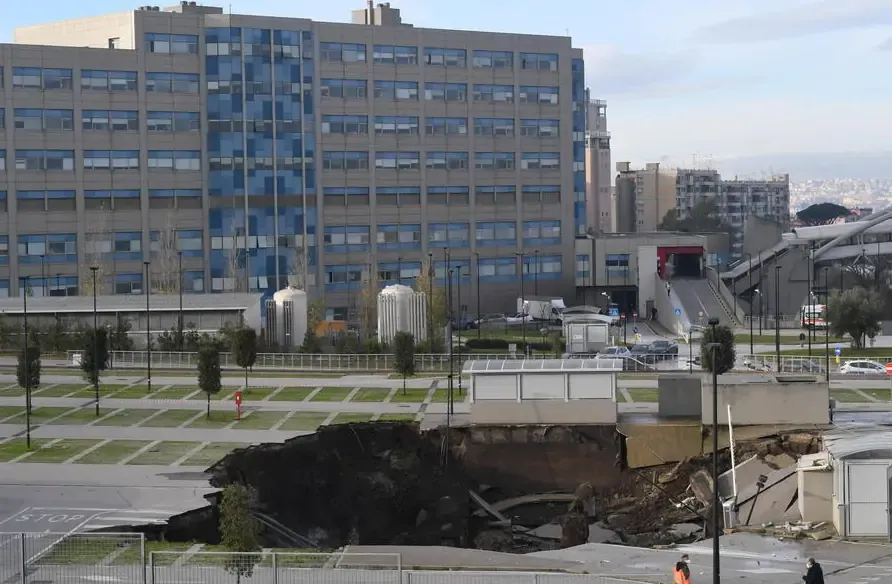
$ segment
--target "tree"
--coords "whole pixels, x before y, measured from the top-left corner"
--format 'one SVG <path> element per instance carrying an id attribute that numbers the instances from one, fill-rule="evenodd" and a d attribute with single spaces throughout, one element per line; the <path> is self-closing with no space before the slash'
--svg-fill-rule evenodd
<path id="1" fill-rule="evenodd" d="M 27 349 L 23 348 L 19 352 L 18 357 L 16 373 L 18 385 L 23 388 L 28 387 L 32 390 L 40 386 L 41 368 L 41 352 L 39 346 L 29 346 Z"/>
<path id="2" fill-rule="evenodd" d="M 442 353 L 445 345 L 443 336 L 446 322 L 446 293 L 444 287 L 435 286 L 429 270 L 422 269 L 421 273 L 415 278 L 414 290 L 425 293 L 429 301 L 429 318 L 432 326 L 431 337 L 424 345 L 430 353 Z"/>
<path id="3" fill-rule="evenodd" d="M 153 242 L 152 257 L 152 281 L 154 285 L 153 294 L 177 294 L 180 289 L 180 277 L 177 232 L 177 214 L 171 209 L 165 217 L 163 228 L 152 233 Z"/>
<path id="4" fill-rule="evenodd" d="M 816 226 L 829 224 L 834 222 L 838 219 L 847 217 L 851 215 L 851 211 L 846 207 L 833 203 L 826 202 L 814 204 L 796 213 L 796 218 L 805 225 L 810 226 Z"/>
<path id="5" fill-rule="evenodd" d="M 374 263 L 367 263 L 364 275 L 359 296 L 360 308 L 359 306 L 360 332 L 361 337 L 365 340 L 371 337 L 377 326 L 377 304 L 379 288 L 379 280 L 377 270 Z"/>
<path id="6" fill-rule="evenodd" d="M 259 537 L 259 526 L 252 513 L 252 506 L 256 500 L 256 493 L 251 487 L 236 483 L 226 485 L 222 492 L 222 499 L 220 503 L 220 529 L 222 546 L 234 553 L 226 558 L 225 568 L 228 572 L 235 575 L 238 583 L 242 577 L 251 577 L 256 563 L 260 560 L 260 556 L 257 552 L 261 549 Z"/>
<path id="7" fill-rule="evenodd" d="M 103 327 L 96 329 L 89 329 L 85 335 L 83 351 L 81 359 L 81 369 L 84 371 L 86 380 L 93 384 L 99 383 L 99 374 L 107 369 L 109 361 L 108 341 L 107 330 Z"/>
<path id="8" fill-rule="evenodd" d="M 210 416 L 210 404 L 211 396 L 215 395 L 221 391 L 221 377 L 220 354 L 214 347 L 207 346 L 201 348 L 198 354 L 198 384 L 200 389 L 206 394 L 207 406 L 207 420 Z"/>
<path id="9" fill-rule="evenodd" d="M 81 296 L 92 296 L 94 292 L 93 288 L 94 278 L 91 267 L 97 267 L 95 274 L 96 295 L 101 295 L 103 290 L 103 284 L 106 278 L 111 275 L 107 260 L 113 252 L 113 236 L 108 226 L 111 209 L 104 206 L 100 209 L 88 214 L 89 222 L 86 237 L 85 253 L 81 257 L 78 280 Z"/>
<path id="10" fill-rule="evenodd" d="M 717 202 L 714 198 L 704 198 L 697 201 L 685 217 L 679 218 L 675 209 L 668 211 L 658 226 L 658 230 L 691 233 L 698 233 L 724 231 L 726 227 L 721 219 Z"/>
<path id="11" fill-rule="evenodd" d="M 714 370 L 720 375 L 732 370 L 736 360 L 736 352 L 734 342 L 734 333 L 730 327 L 723 325 L 719 325 L 714 328 L 709 326 L 703 328 L 701 338 L 701 362 L 704 370 L 710 372 Z M 717 343 L 721 346 L 717 350 L 716 361 L 713 365 L 713 350 L 706 346 L 712 343 Z"/>
<path id="12" fill-rule="evenodd" d="M 846 333 L 850 335 L 855 348 L 859 349 L 864 347 L 866 337 L 877 335 L 880 330 L 879 322 L 883 313 L 883 298 L 874 291 L 869 291 L 861 287 L 852 287 L 830 298 L 826 309 L 831 334 L 841 336 Z"/>
<path id="13" fill-rule="evenodd" d="M 254 329 L 247 327 L 241 327 L 234 332 L 232 350 L 235 356 L 236 363 L 245 370 L 245 390 L 248 391 L 248 369 L 254 366 L 257 355 L 257 335 Z"/>
<path id="14" fill-rule="evenodd" d="M 320 298 L 308 305 L 307 324 L 307 330 L 304 337 L 303 342 L 299 349 L 300 353 L 322 353 L 322 348 L 317 333 L 318 327 L 322 320 L 324 305 L 324 301 Z"/>
<path id="15" fill-rule="evenodd" d="M 307 263 L 305 258 L 306 248 L 301 245 L 297 245 L 291 249 L 291 254 L 289 263 L 287 267 L 288 272 L 286 276 L 287 280 L 287 284 L 296 288 L 306 291 L 306 267 Z"/>
<path id="16" fill-rule="evenodd" d="M 133 351 L 135 346 L 134 342 L 129 333 L 130 333 L 132 326 L 130 322 L 119 315 L 116 320 L 115 325 L 108 327 L 108 335 L 109 347 L 111 351 Z"/>
<path id="17" fill-rule="evenodd" d="M 415 371 L 415 337 L 409 332 L 400 331 L 395 334 L 392 342 L 394 359 L 394 368 L 397 373 L 403 376 L 403 394 L 407 394 L 406 381 L 408 376 L 414 375 Z"/>

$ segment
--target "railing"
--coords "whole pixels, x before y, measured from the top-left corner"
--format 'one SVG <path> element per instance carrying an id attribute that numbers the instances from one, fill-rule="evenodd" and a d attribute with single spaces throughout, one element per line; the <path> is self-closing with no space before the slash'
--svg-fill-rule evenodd
<path id="1" fill-rule="evenodd" d="M 247 553 L 192 551 L 195 546 L 186 544 L 183 551 L 151 551 L 143 535 L 130 533 L 98 533 L 52 534 L 0 533 L 0 582 L 22 584 L 41 582 L 125 582 L 129 584 L 155 584 L 255 582 L 261 584 L 446 584 L 626 584 L 650 579 L 616 578 L 602 575 L 519 571 L 515 568 L 480 570 L 465 570 L 451 566 L 405 566 L 399 553 L 298 553 L 270 550 Z"/>
<path id="2" fill-rule="evenodd" d="M 794 316 L 780 314 L 778 318 L 780 329 L 801 329 L 802 325 L 798 318 Z M 761 318 L 761 329 L 765 334 L 766 330 L 770 335 L 775 329 L 775 317 L 766 315 Z M 760 327 L 758 316 L 744 316 L 743 327 L 748 329 L 752 319 L 754 331 Z"/>

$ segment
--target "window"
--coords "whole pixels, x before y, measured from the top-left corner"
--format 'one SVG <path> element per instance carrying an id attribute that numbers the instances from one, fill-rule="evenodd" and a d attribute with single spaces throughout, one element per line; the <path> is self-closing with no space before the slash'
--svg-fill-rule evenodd
<path id="1" fill-rule="evenodd" d="M 0 130 L 4 130 L 5 128 L 5 108 L 0 108 Z M 1 86 L 0 86 L 1 89 L 3 87 Z"/>
<path id="2" fill-rule="evenodd" d="M 84 192 L 84 197 L 85 207 L 88 211 L 93 210 L 137 210 L 141 208 L 140 203 L 140 190 L 119 190 L 88 190 Z"/>
<path id="3" fill-rule="evenodd" d="M 500 258 L 480 258 L 477 265 L 478 275 L 481 282 L 503 282 L 516 280 L 517 274 L 517 259 L 514 257 L 504 257 Z"/>
<path id="4" fill-rule="evenodd" d="M 362 63 L 366 62 L 366 44 L 360 44 L 334 43 L 328 42 L 320 42 L 320 57 L 322 61 L 329 62 L 351 62 Z"/>
<path id="5" fill-rule="evenodd" d="M 559 87 L 520 86 L 519 91 L 519 97 L 520 103 L 533 104 L 558 104 L 559 98 Z"/>
<path id="6" fill-rule="evenodd" d="M 337 170 L 354 171 L 369 170 L 369 153 L 366 151 L 325 151 L 323 154 L 322 166 L 323 170 Z"/>
<path id="7" fill-rule="evenodd" d="M 200 151 L 148 151 L 148 169 L 167 169 L 179 171 L 201 171 L 201 155 Z"/>
<path id="8" fill-rule="evenodd" d="M 468 161 L 469 157 L 467 152 L 455 152 L 433 151 L 426 154 L 426 168 L 430 169 L 453 170 L 464 170 L 468 168 Z"/>
<path id="9" fill-rule="evenodd" d="M 422 269 L 422 263 L 419 261 L 398 261 L 396 262 L 385 262 L 379 263 L 378 270 L 378 279 L 382 284 L 401 283 L 406 280 L 412 281 L 421 275 Z"/>
<path id="10" fill-rule="evenodd" d="M 6 191 L 0 191 L 0 213 L 8 213 L 8 195 Z"/>
<path id="11" fill-rule="evenodd" d="M 545 203 L 547 204 L 560 203 L 561 199 L 561 187 L 558 185 L 524 185 L 522 188 L 522 199 L 524 203 Z"/>
<path id="12" fill-rule="evenodd" d="M 427 188 L 427 203 L 430 205 L 460 205 L 467 206 L 469 203 L 469 187 L 463 186 L 431 186 Z"/>
<path id="13" fill-rule="evenodd" d="M 424 48 L 425 63 L 429 66 L 452 67 L 458 67 L 462 68 L 466 67 L 466 51 L 462 49 L 432 48 Z"/>
<path id="14" fill-rule="evenodd" d="M 478 222 L 476 225 L 476 241 L 478 246 L 512 246 L 516 245 L 516 224 L 513 222 Z"/>
<path id="15" fill-rule="evenodd" d="M 542 245 L 559 244 L 561 236 L 561 225 L 560 221 L 525 221 L 523 224 L 523 242 L 525 245 L 530 244 L 538 244 Z"/>
<path id="16" fill-rule="evenodd" d="M 200 113 L 194 112 L 148 111 L 147 114 L 147 130 L 150 132 L 188 132 L 200 130 Z"/>
<path id="17" fill-rule="evenodd" d="M 81 70 L 81 89 L 91 91 L 137 91 L 137 72 L 133 71 Z"/>
<path id="18" fill-rule="evenodd" d="M 590 279 L 591 275 L 590 266 L 590 259 L 588 254 L 576 254 L 576 278 L 584 280 Z"/>
<path id="19" fill-rule="evenodd" d="M 474 118 L 474 124 L 475 134 L 481 136 L 493 136 L 514 137 L 514 118 Z"/>
<path id="20" fill-rule="evenodd" d="M 407 224 L 405 225 L 378 225 L 376 239 L 378 250 L 410 250 L 421 249 L 421 224 Z"/>
<path id="21" fill-rule="evenodd" d="M 537 256 L 525 255 L 523 259 L 524 280 L 547 279 L 556 279 L 560 278 L 562 269 L 562 259 L 560 255 L 538 255 L 538 266 L 535 257 Z"/>
<path id="22" fill-rule="evenodd" d="M 189 35 L 158 33 L 145 33 L 145 50 L 150 53 L 171 54 L 198 54 L 198 37 L 195 35 Z"/>
<path id="23" fill-rule="evenodd" d="M 509 51 L 497 51 L 475 50 L 472 55 L 472 63 L 474 68 L 513 69 L 513 53 Z"/>
<path id="24" fill-rule="evenodd" d="M 42 261 L 64 263 L 77 262 L 77 234 L 41 234 L 39 235 L 19 235 L 17 242 L 19 263 L 41 263 Z"/>
<path id="25" fill-rule="evenodd" d="M 404 46 L 374 45 L 373 54 L 373 63 L 378 64 L 413 65 L 417 65 L 418 59 L 417 47 Z"/>
<path id="26" fill-rule="evenodd" d="M 605 264 L 608 274 L 613 274 L 624 275 L 628 274 L 629 266 L 629 254 L 606 254 Z"/>
<path id="27" fill-rule="evenodd" d="M 179 93 L 198 94 L 200 78 L 198 74 L 181 73 L 153 73 L 151 72 L 146 74 L 146 91 L 158 93 Z"/>
<path id="28" fill-rule="evenodd" d="M 440 247 L 465 247 L 469 246 L 469 223 L 432 223 L 428 225 L 428 239 L 430 243 Z"/>
<path id="29" fill-rule="evenodd" d="M 348 79 L 322 79 L 320 85 L 322 97 L 337 98 L 348 100 L 353 100 L 366 99 L 368 83 L 366 80 Z"/>
<path id="30" fill-rule="evenodd" d="M 172 252 L 177 253 L 182 252 L 183 257 L 203 257 L 202 231 L 198 230 L 180 230 L 172 232 L 168 232 L 152 231 L 150 235 L 150 248 L 154 255 L 163 252 Z"/>
<path id="31" fill-rule="evenodd" d="M 16 108 L 14 111 L 14 123 L 16 129 L 31 130 L 35 130 L 39 131 L 44 130 L 58 130 L 69 131 L 73 130 L 73 110 L 39 109 Z"/>
<path id="32" fill-rule="evenodd" d="M 478 169 L 503 170 L 513 170 L 515 167 L 515 156 L 513 152 L 477 152 L 475 155 L 475 167 Z"/>
<path id="33" fill-rule="evenodd" d="M 365 274 L 366 266 L 362 265 L 325 265 L 325 291 L 334 291 L 360 290 Z"/>
<path id="34" fill-rule="evenodd" d="M 474 101 L 479 102 L 491 102 L 514 103 L 514 86 L 508 85 L 497 85 L 475 84 L 473 87 L 474 97 Z"/>
<path id="35" fill-rule="evenodd" d="M 558 66 L 559 56 L 556 54 L 530 53 L 520 53 L 520 68 L 526 70 L 558 71 Z"/>
<path id="36" fill-rule="evenodd" d="M 468 122 L 467 118 L 453 117 L 432 117 L 426 119 L 426 135 L 463 135 L 467 134 L 468 128 Z"/>
<path id="37" fill-rule="evenodd" d="M 8 264 L 9 258 L 9 239 L 8 235 L 2 235 L 0 238 L 0 265 L 4 265 Z"/>
<path id="38" fill-rule="evenodd" d="M 375 133 L 381 135 L 417 135 L 419 132 L 419 118 L 406 116 L 376 116 L 375 121 Z"/>
<path id="39" fill-rule="evenodd" d="M 0 171 L 5 171 L 6 169 L 6 150 L 0 150 Z"/>
<path id="40" fill-rule="evenodd" d="M 74 171 L 74 150 L 16 150 L 16 170 L 40 170 L 44 171 L 55 170 Z"/>
<path id="41" fill-rule="evenodd" d="M 83 168 L 89 170 L 139 170 L 139 151 L 110 150 L 85 150 L 83 156 Z"/>
<path id="42" fill-rule="evenodd" d="M 111 279 L 112 282 L 113 294 L 142 294 L 143 287 L 142 282 L 143 278 L 142 274 L 115 274 Z"/>
<path id="43" fill-rule="evenodd" d="M 470 259 L 454 259 L 447 263 L 443 261 L 434 261 L 434 278 L 444 283 L 448 275 L 448 270 L 452 271 L 451 277 L 453 282 L 457 282 L 459 278 L 466 281 L 470 280 L 471 270 Z"/>
<path id="44" fill-rule="evenodd" d="M 405 207 L 406 206 L 419 206 L 421 198 L 421 188 L 409 186 L 407 187 L 377 187 L 375 191 L 376 201 L 379 206 L 384 205 Z"/>
<path id="45" fill-rule="evenodd" d="M 459 83 L 425 83 L 425 100 L 430 101 L 464 102 L 467 101 L 467 84 Z"/>
<path id="46" fill-rule="evenodd" d="M 560 133 L 559 128 L 560 124 L 559 120 L 545 119 L 521 119 L 520 130 L 522 136 L 549 138 L 554 138 L 559 137 Z"/>
<path id="47" fill-rule="evenodd" d="M 323 192 L 325 206 L 368 206 L 370 189 L 367 187 L 324 187 Z"/>
<path id="48" fill-rule="evenodd" d="M 139 131 L 139 126 L 138 111 L 114 110 L 83 110 L 82 115 L 82 129 L 90 131 Z"/>
<path id="49" fill-rule="evenodd" d="M 420 169 L 420 152 L 376 152 L 375 165 L 376 169 L 383 170 L 416 170 Z"/>
<path id="50" fill-rule="evenodd" d="M 48 90 L 63 90 L 72 88 L 72 69 L 66 69 L 34 68 L 26 67 L 13 67 L 13 88 L 32 88 Z"/>
<path id="51" fill-rule="evenodd" d="M 394 100 L 417 100 L 418 96 L 418 82 L 388 81 L 375 81 L 374 89 L 375 91 L 375 98 L 379 99 Z"/>
<path id="52" fill-rule="evenodd" d="M 18 209 L 21 212 L 69 211 L 73 212 L 76 210 L 75 201 L 76 194 L 74 190 L 66 191 L 59 190 L 47 191 L 31 191 L 19 190 L 16 194 Z"/>
<path id="53" fill-rule="evenodd" d="M 521 169 L 526 170 L 548 170 L 560 168 L 560 153 L 538 152 L 524 152 L 521 157 Z"/>
<path id="54" fill-rule="evenodd" d="M 475 203 L 478 205 L 487 205 L 491 206 L 502 205 L 516 205 L 516 187 L 513 185 L 502 185 L 490 186 L 482 185 L 475 188 Z"/>
<path id="55" fill-rule="evenodd" d="M 324 115 L 322 118 L 322 134 L 368 134 L 368 116 L 337 115 Z"/>

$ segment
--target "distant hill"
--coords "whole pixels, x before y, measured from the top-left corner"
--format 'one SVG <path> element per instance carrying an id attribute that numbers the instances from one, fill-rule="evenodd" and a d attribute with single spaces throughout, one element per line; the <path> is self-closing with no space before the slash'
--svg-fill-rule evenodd
<path id="1" fill-rule="evenodd" d="M 743 157 L 720 160 L 716 159 L 713 163 L 725 179 L 738 175 L 742 178 L 757 178 L 763 175 L 782 173 L 789 173 L 792 181 L 838 179 L 842 178 L 861 179 L 892 179 L 892 152 L 842 152 L 844 153 L 785 154 Z"/>

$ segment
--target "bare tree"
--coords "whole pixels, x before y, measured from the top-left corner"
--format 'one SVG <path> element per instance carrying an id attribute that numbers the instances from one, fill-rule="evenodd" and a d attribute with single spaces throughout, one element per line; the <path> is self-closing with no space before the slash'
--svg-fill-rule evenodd
<path id="1" fill-rule="evenodd" d="M 112 274 L 112 269 L 109 265 L 108 259 L 113 252 L 112 230 L 110 228 L 108 219 L 110 210 L 104 207 L 89 214 L 84 252 L 79 267 L 79 279 L 80 296 L 92 296 L 94 292 L 93 285 L 93 273 L 90 267 L 96 267 L 96 294 L 101 295 L 104 289 L 104 280 Z"/>
<path id="2" fill-rule="evenodd" d="M 359 307 L 360 331 L 363 339 L 367 339 L 371 337 L 377 325 L 377 303 L 379 287 L 379 278 L 377 269 L 373 257 L 369 256 L 363 275 L 359 297 Z"/>
<path id="3" fill-rule="evenodd" d="M 288 266 L 288 272 L 286 276 L 288 285 L 302 290 L 307 291 L 306 258 L 306 248 L 302 245 L 295 245 L 291 250 Z"/>
<path id="4" fill-rule="evenodd" d="M 245 280 L 246 259 L 247 249 L 248 240 L 245 234 L 240 235 L 233 218 L 230 231 L 233 235 L 232 247 L 225 250 L 226 256 L 226 278 L 230 285 L 230 289 L 225 291 L 236 292 L 246 291 Z M 244 243 L 243 248 L 239 247 L 240 238 Z"/>
<path id="5" fill-rule="evenodd" d="M 180 281 L 177 232 L 177 217 L 172 209 L 166 216 L 163 228 L 157 231 L 158 235 L 155 241 L 155 249 L 152 254 L 153 282 L 156 286 L 152 293 L 165 294 L 174 294 L 179 292 Z"/>

